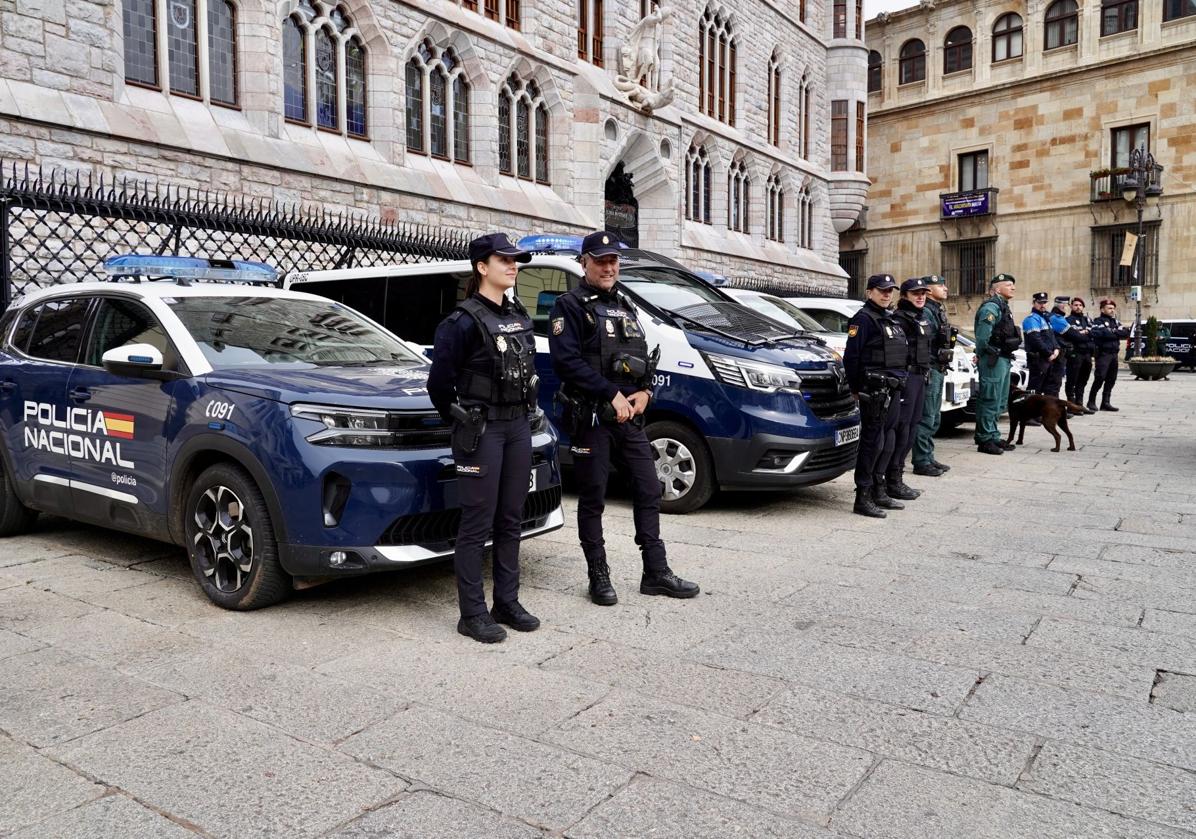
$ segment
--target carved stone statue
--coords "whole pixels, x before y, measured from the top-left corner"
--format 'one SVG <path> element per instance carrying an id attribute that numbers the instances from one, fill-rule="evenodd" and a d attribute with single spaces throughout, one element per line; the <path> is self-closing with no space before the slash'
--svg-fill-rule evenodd
<path id="1" fill-rule="evenodd" d="M 633 29 L 619 51 L 618 68 L 615 86 L 628 97 L 629 102 L 647 113 L 670 103 L 674 96 L 673 81 L 662 87 L 660 76 L 660 45 L 663 38 L 663 22 L 671 16 L 671 10 L 654 4 L 650 12 Z"/>

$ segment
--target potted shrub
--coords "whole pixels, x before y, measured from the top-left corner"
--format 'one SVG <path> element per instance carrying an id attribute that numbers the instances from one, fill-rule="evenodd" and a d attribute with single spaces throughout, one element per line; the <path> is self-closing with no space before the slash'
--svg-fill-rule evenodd
<path id="1" fill-rule="evenodd" d="M 1160 355 L 1159 349 L 1160 325 L 1158 320 L 1155 316 L 1151 316 L 1146 323 L 1142 333 L 1145 339 L 1145 356 L 1129 359 L 1128 364 L 1135 378 L 1141 380 L 1150 380 L 1167 379 L 1168 374 L 1173 371 L 1177 363 L 1172 357 Z"/>

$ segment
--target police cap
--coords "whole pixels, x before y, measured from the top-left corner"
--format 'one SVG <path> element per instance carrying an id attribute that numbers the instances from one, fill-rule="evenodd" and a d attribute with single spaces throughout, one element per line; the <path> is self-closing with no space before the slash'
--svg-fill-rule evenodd
<path id="1" fill-rule="evenodd" d="M 1055 304 L 1061 306 L 1065 307 L 1069 305 L 1071 301 L 1070 297 L 1066 295 L 1055 296 L 1054 300 Z"/>
<path id="2" fill-rule="evenodd" d="M 1048 302 L 1049 298 L 1049 294 L 1046 292 L 1037 292 L 1032 295 L 1032 301 L 1036 303 L 1044 303 Z"/>
<path id="3" fill-rule="evenodd" d="M 922 278 L 927 286 L 940 285 L 946 285 L 946 281 L 942 276 L 936 275 L 929 275 Z"/>
<path id="4" fill-rule="evenodd" d="M 928 290 L 928 285 L 925 277 L 909 278 L 903 282 L 900 287 L 901 293 L 920 291 L 924 292 Z"/>
<path id="5" fill-rule="evenodd" d="M 990 286 L 993 285 L 1004 282 L 1017 283 L 1013 275 L 1006 273 L 999 273 L 990 280 Z"/>
<path id="6" fill-rule="evenodd" d="M 581 254 L 596 257 L 606 256 L 612 254 L 618 254 L 620 249 L 617 239 L 613 234 L 603 231 L 596 231 L 585 236 L 582 243 Z"/>
<path id="7" fill-rule="evenodd" d="M 471 265 L 486 261 L 491 255 L 496 254 L 513 257 L 517 262 L 525 263 L 530 261 L 532 254 L 515 246 L 504 233 L 493 233 L 480 236 L 471 241 L 469 248 L 469 257 Z"/>
<path id="8" fill-rule="evenodd" d="M 893 277 L 888 274 L 877 274 L 869 277 L 867 283 L 867 290 L 877 289 L 882 290 L 895 288 L 897 284 Z"/>

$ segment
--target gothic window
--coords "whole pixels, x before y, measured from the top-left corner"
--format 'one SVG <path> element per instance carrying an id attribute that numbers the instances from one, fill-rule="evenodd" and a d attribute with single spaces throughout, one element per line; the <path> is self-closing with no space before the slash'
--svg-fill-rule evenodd
<path id="1" fill-rule="evenodd" d="M 768 180 L 766 184 L 766 238 L 778 242 L 784 242 L 784 192 L 778 175 L 774 174 Z"/>
<path id="2" fill-rule="evenodd" d="M 868 61 L 867 89 L 869 93 L 882 91 L 883 86 L 883 59 L 881 55 L 878 51 L 873 50 L 869 52 Z"/>
<path id="3" fill-rule="evenodd" d="M 283 23 L 285 117 L 290 121 L 311 125 L 314 112 L 316 128 L 365 139 L 368 130 L 366 96 L 367 52 L 350 17 L 342 7 L 328 5 L 318 0 L 300 0 L 295 12 Z"/>
<path id="4" fill-rule="evenodd" d="M 579 10 L 577 39 L 578 57 L 583 60 L 588 60 L 602 68 L 604 47 L 603 0 L 579 0 L 578 4 Z"/>
<path id="5" fill-rule="evenodd" d="M 802 23 L 806 23 L 807 19 L 807 0 L 799 0 L 799 19 Z"/>
<path id="6" fill-rule="evenodd" d="M 865 147 L 866 125 L 866 107 L 864 103 L 856 101 L 856 122 L 855 149 L 856 171 L 861 172 L 866 172 Z"/>
<path id="7" fill-rule="evenodd" d="M 803 76 L 800 85 L 799 114 L 799 143 L 801 158 L 808 160 L 810 147 L 811 111 L 812 104 L 811 85 L 808 76 Z"/>
<path id="8" fill-rule="evenodd" d="M 1102 0 L 1101 23 L 1101 35 L 1104 36 L 1137 29 L 1137 22 L 1138 0 Z"/>
<path id="9" fill-rule="evenodd" d="M 520 30 L 521 14 L 521 5 L 520 0 L 482 0 L 479 8 L 479 0 L 453 0 L 461 7 L 471 12 L 480 13 L 486 18 L 503 24 L 515 30 Z"/>
<path id="10" fill-rule="evenodd" d="M 691 146 L 686 158 L 686 170 L 685 213 L 687 219 L 711 225 L 711 213 L 712 169 L 706 149 L 702 146 Z"/>
<path id="11" fill-rule="evenodd" d="M 551 182 L 550 173 L 549 112 L 538 85 L 533 81 L 523 81 L 517 74 L 512 74 L 502 87 L 499 96 L 500 172 L 546 184 Z"/>
<path id="12" fill-rule="evenodd" d="M 768 140 L 775 146 L 780 146 L 781 103 L 781 71 L 778 57 L 775 52 L 769 62 L 768 77 L 769 88 L 768 93 Z"/>
<path id="13" fill-rule="evenodd" d="M 1048 7 L 1045 17 L 1045 49 L 1048 50 L 1077 43 L 1078 37 L 1078 7 L 1075 0 L 1057 0 Z"/>
<path id="14" fill-rule="evenodd" d="M 750 202 L 750 180 L 742 159 L 733 163 L 728 173 L 728 228 L 739 232 L 746 233 L 750 232 L 749 214 Z"/>
<path id="15" fill-rule="evenodd" d="M 846 0 L 833 0 L 832 10 L 833 28 L 833 38 L 847 38 L 847 4 Z"/>
<path id="16" fill-rule="evenodd" d="M 808 187 L 804 187 L 799 193 L 797 198 L 798 208 L 798 244 L 800 248 L 813 249 L 813 200 Z"/>
<path id="17" fill-rule="evenodd" d="M 863 40 L 864 14 L 864 9 L 863 0 L 856 0 L 855 9 L 855 40 Z"/>
<path id="18" fill-rule="evenodd" d="M 466 164 L 470 163 L 470 87 L 464 75 L 464 68 L 453 48 L 438 48 L 425 38 L 406 66 L 406 133 L 408 151 L 420 153 L 427 151 L 434 157 Z"/>
<path id="19" fill-rule="evenodd" d="M 1022 18 L 1017 13 L 1007 13 L 998 18 L 993 27 L 993 61 L 996 62 L 1023 56 L 1023 29 Z"/>
<path id="20" fill-rule="evenodd" d="M 973 60 L 972 33 L 968 27 L 960 26 L 952 29 L 948 32 L 944 45 L 944 74 L 958 72 L 971 69 Z"/>
<path id="21" fill-rule="evenodd" d="M 916 38 L 908 41 L 901 47 L 899 55 L 899 83 L 903 84 L 924 81 L 926 76 L 926 51 L 924 43 Z"/>
<path id="22" fill-rule="evenodd" d="M 846 171 L 848 167 L 848 100 L 833 100 L 831 111 L 831 167 L 833 171 Z"/>
<path id="23" fill-rule="evenodd" d="M 236 10 L 231 0 L 124 0 L 122 14 L 125 82 L 165 90 L 173 94 L 233 107 L 237 107 Z M 161 66 L 158 48 L 158 21 L 165 21 L 166 61 Z M 200 58 L 201 17 L 206 23 L 206 49 L 208 59 L 206 73 Z"/>
<path id="24" fill-rule="evenodd" d="M 708 9 L 700 21 L 699 34 L 699 108 L 704 114 L 734 126 L 736 115 L 735 85 L 736 81 L 737 47 L 729 23 L 720 15 Z"/>

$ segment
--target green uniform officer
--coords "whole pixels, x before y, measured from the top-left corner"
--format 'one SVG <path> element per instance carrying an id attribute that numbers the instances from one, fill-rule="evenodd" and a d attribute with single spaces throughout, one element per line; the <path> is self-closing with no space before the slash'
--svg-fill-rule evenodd
<path id="1" fill-rule="evenodd" d="M 1014 351 L 1020 346 L 1021 337 L 1013 318 L 1008 302 L 1015 294 L 1015 277 L 1002 272 L 991 279 L 990 288 L 994 294 L 978 308 L 975 320 L 976 349 L 980 380 L 974 440 L 982 453 L 998 455 L 1015 446 L 1004 442 L 997 425 L 999 417 L 1007 410 L 1010 378 L 1010 369 Z"/>
<path id="2" fill-rule="evenodd" d="M 944 304 L 948 296 L 948 288 L 942 276 L 931 275 L 923 278 L 928 287 L 928 297 L 923 313 L 933 328 L 933 337 L 931 347 L 931 367 L 928 375 L 921 417 L 916 429 L 912 457 L 915 475 L 939 477 L 951 468 L 939 462 L 935 459 L 934 437 L 941 424 L 941 412 L 945 375 L 953 360 L 955 339 L 955 329 L 950 325 Z"/>

